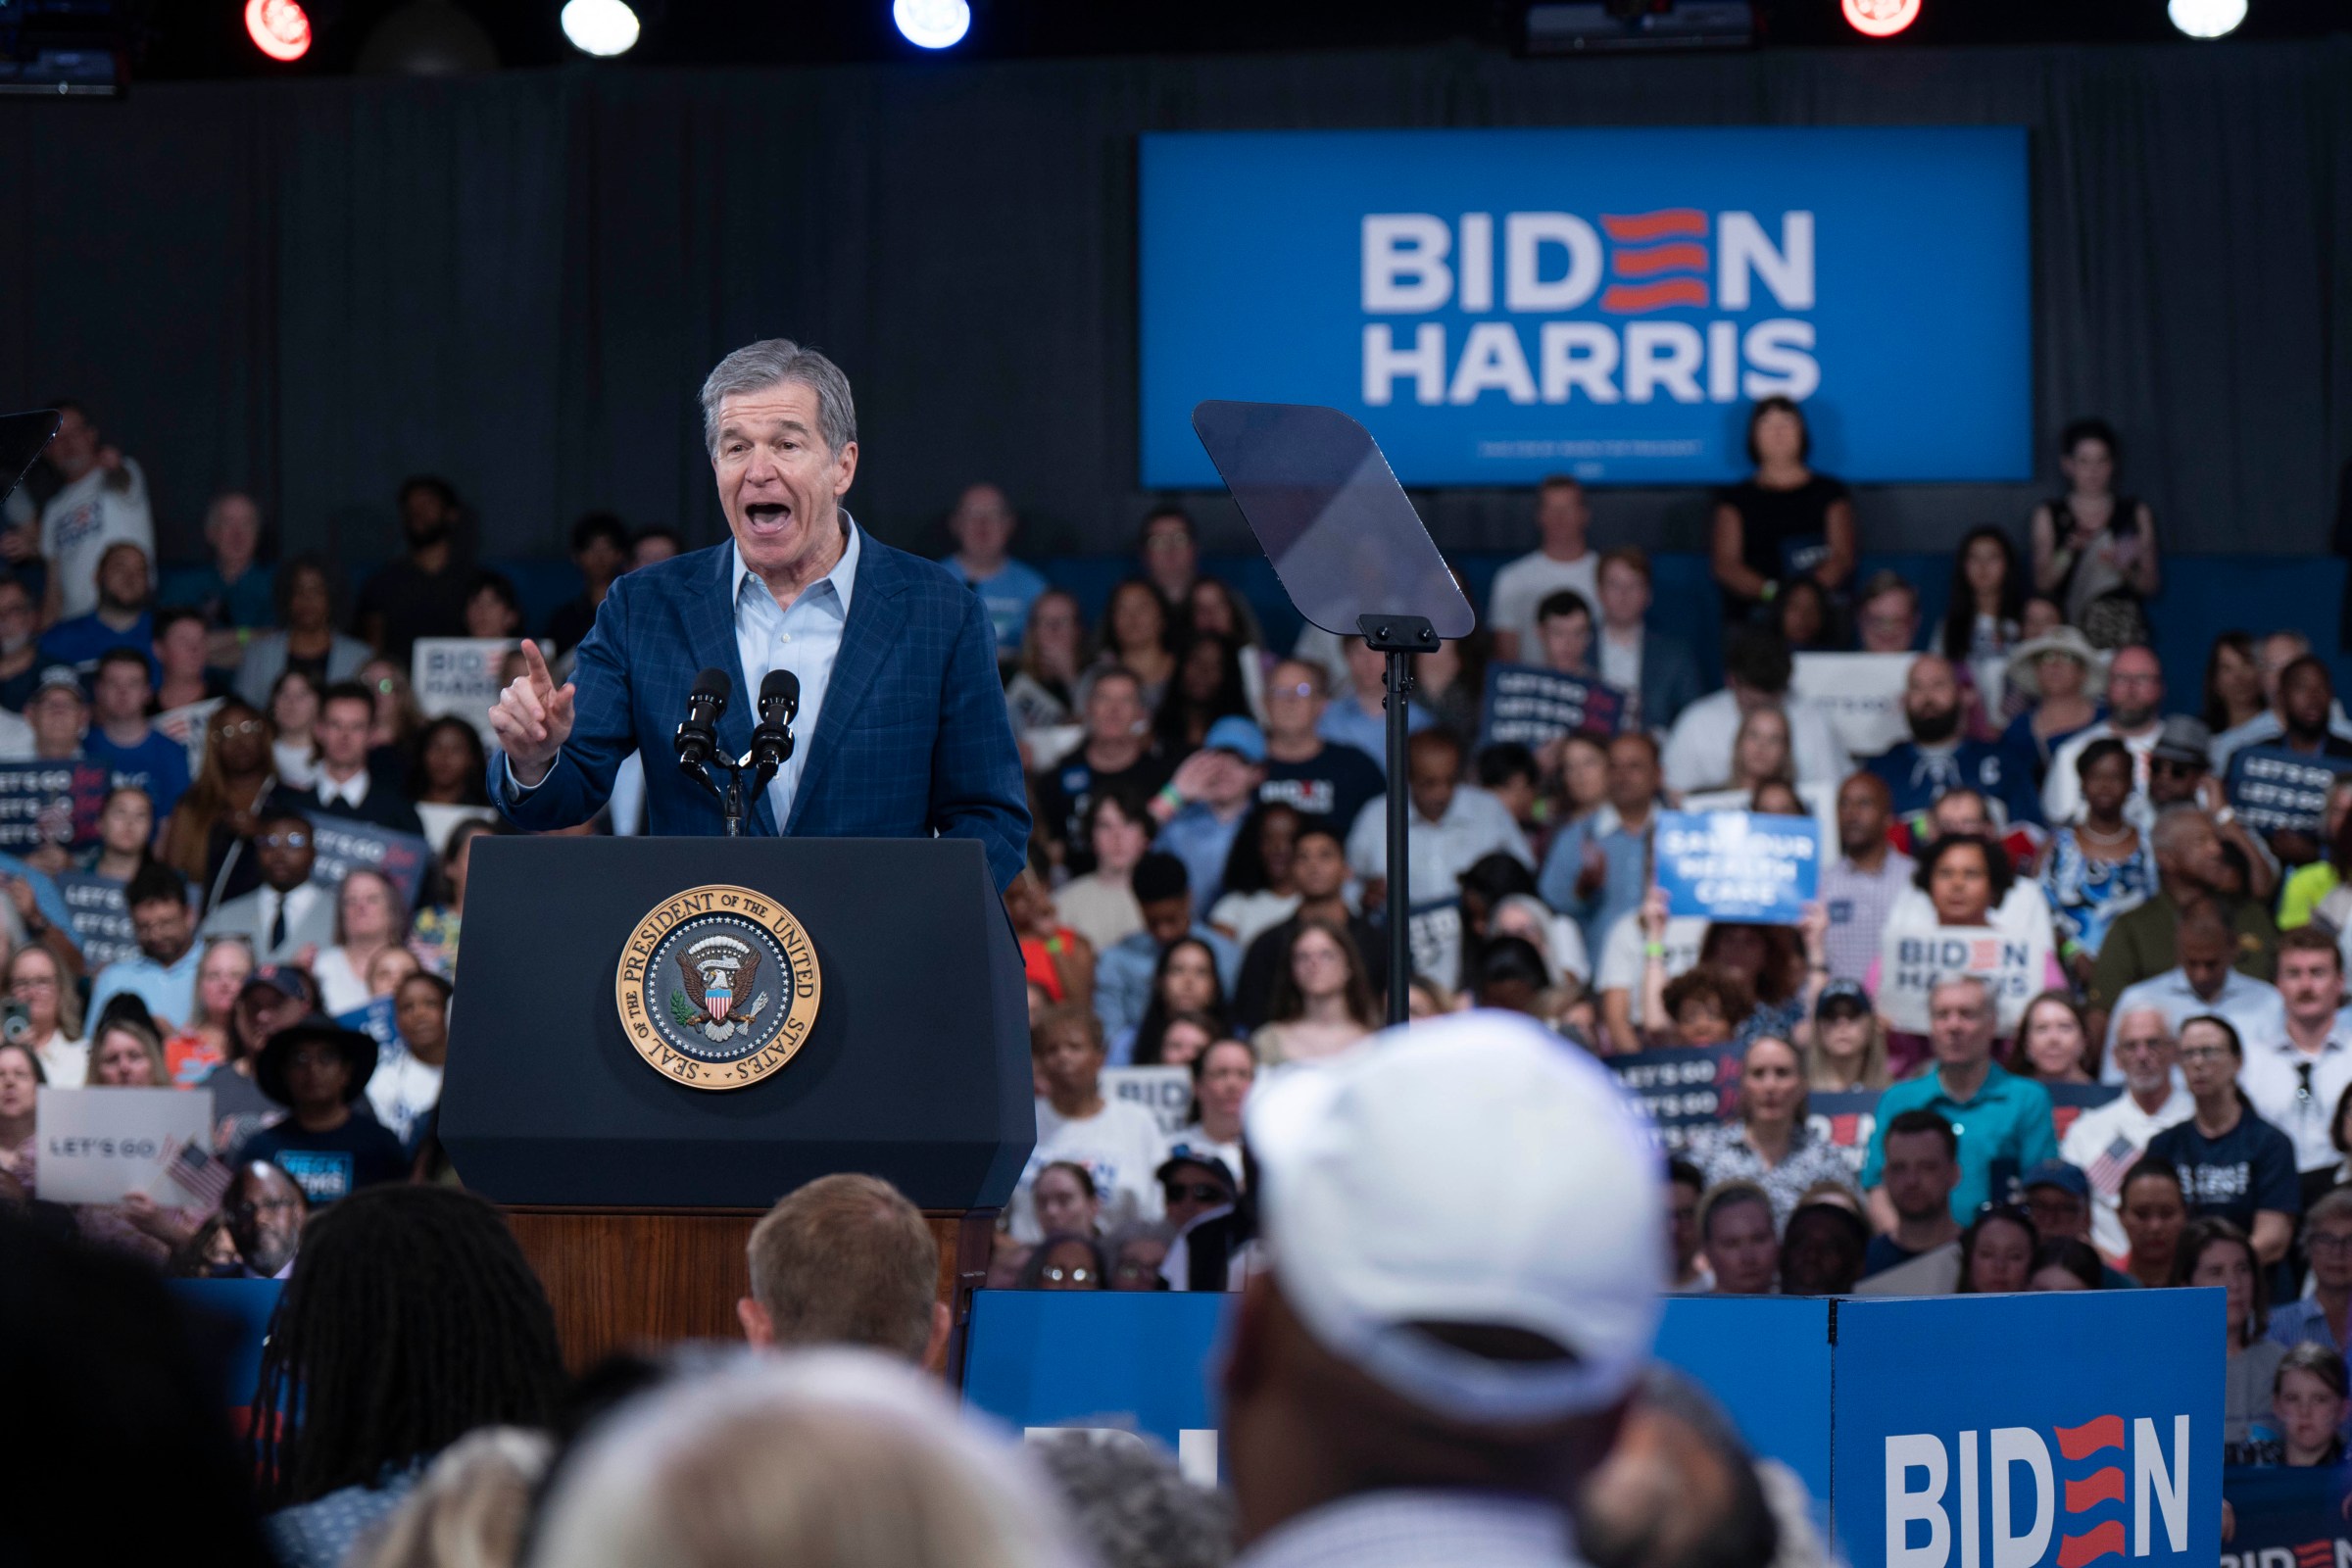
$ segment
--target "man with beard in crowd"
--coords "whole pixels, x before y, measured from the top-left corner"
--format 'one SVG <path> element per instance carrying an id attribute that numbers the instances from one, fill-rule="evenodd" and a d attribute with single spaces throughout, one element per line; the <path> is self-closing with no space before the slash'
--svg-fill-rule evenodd
<path id="1" fill-rule="evenodd" d="M 447 480 L 428 475 L 410 478 L 401 487 L 397 504 L 409 553 L 379 568 L 362 588 L 357 612 L 360 634 L 383 656 L 405 669 L 410 664 L 415 641 L 421 637 L 457 637 L 466 635 L 465 606 L 474 581 L 473 563 L 457 547 L 456 532 L 462 513 L 456 490 Z"/>
<path id="2" fill-rule="evenodd" d="M 310 1206 L 301 1187 L 274 1163 L 255 1158 L 242 1163 L 232 1179 L 222 1206 L 228 1232 L 247 1277 L 283 1280 L 290 1274 Z"/>
<path id="3" fill-rule="evenodd" d="M 2230 759 L 2228 792 L 2232 803 L 2261 794 L 2248 786 L 2250 779 L 2324 799 L 2335 777 L 2352 768 L 2352 744 L 2331 733 L 2328 719 L 2334 705 L 2331 676 L 2326 662 L 2307 654 L 2291 662 L 2279 675 L 2277 706 L 2283 733 L 2274 742 L 2243 748 Z M 2316 829 L 2279 826 L 2269 830 L 2268 843 L 2280 860 L 2291 866 L 2320 860 L 2323 849 Z"/>
<path id="4" fill-rule="evenodd" d="M 1956 788 L 1969 788 L 2003 806 L 2008 823 L 2037 821 L 2040 813 L 2029 773 L 1996 744 L 1963 736 L 1960 691 L 1953 664 L 1941 656 L 1926 655 L 1912 662 L 1901 701 L 1911 738 L 1864 764 L 1887 784 L 1893 813 L 1900 818 L 1929 809 L 1939 797 Z"/>

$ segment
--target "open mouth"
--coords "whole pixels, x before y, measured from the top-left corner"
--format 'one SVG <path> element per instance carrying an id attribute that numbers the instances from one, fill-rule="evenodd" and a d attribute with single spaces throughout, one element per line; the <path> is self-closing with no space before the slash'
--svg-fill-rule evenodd
<path id="1" fill-rule="evenodd" d="M 746 520 L 756 533 L 770 534 L 782 531 L 789 523 L 790 508 L 782 503 L 758 502 L 747 505 L 745 509 Z"/>

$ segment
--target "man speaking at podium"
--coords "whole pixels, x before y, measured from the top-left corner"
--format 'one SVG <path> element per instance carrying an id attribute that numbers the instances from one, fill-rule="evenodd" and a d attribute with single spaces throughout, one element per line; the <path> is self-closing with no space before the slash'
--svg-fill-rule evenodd
<path id="1" fill-rule="evenodd" d="M 504 690 L 489 715 L 501 749 L 490 760 L 491 798 L 516 826 L 543 831 L 586 822 L 608 800 L 618 764 L 634 750 L 644 755 L 650 833 L 705 836 L 725 830 L 718 801 L 674 761 L 673 737 L 703 671 L 723 671 L 733 694 L 716 720 L 716 749 L 734 758 L 752 744 L 753 699 L 772 671 L 789 671 L 800 683 L 794 744 L 769 785 L 748 804 L 745 832 L 759 835 L 972 838 L 983 845 L 1000 892 L 1024 866 L 1030 821 L 985 604 L 943 568 L 866 535 L 838 504 L 853 484 L 858 454 L 850 385 L 838 366 L 787 340 L 769 339 L 734 351 L 711 371 L 701 391 L 705 434 L 732 542 L 647 566 L 615 580 L 578 651 L 571 680 L 559 689 L 534 645 L 523 643 L 526 671 Z"/>

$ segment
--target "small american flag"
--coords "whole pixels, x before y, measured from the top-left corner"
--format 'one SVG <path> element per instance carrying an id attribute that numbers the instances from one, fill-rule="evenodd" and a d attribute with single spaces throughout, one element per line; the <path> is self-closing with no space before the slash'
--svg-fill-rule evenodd
<path id="1" fill-rule="evenodd" d="M 231 1181 L 231 1168 L 198 1145 L 191 1143 L 181 1146 L 167 1167 L 167 1176 L 195 1201 L 193 1205 L 208 1211 L 219 1208 Z"/>
<path id="2" fill-rule="evenodd" d="M 2119 1134 L 2091 1164 L 2085 1173 L 2094 1190 L 2104 1196 L 2114 1196 L 2120 1192 L 2123 1179 L 2139 1152 L 2130 1139 Z"/>

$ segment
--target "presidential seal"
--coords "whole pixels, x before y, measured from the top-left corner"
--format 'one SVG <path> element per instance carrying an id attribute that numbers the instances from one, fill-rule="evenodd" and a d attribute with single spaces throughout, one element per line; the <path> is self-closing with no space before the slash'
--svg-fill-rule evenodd
<path id="1" fill-rule="evenodd" d="M 616 1003 L 624 1033 L 646 1062 L 675 1082 L 701 1090 L 727 1090 L 747 1087 L 783 1068 L 806 1041 L 818 1009 L 822 983 L 813 946 L 798 920 L 772 899 L 737 885 L 709 885 L 680 893 L 649 912 L 626 939 L 616 977 Z"/>

